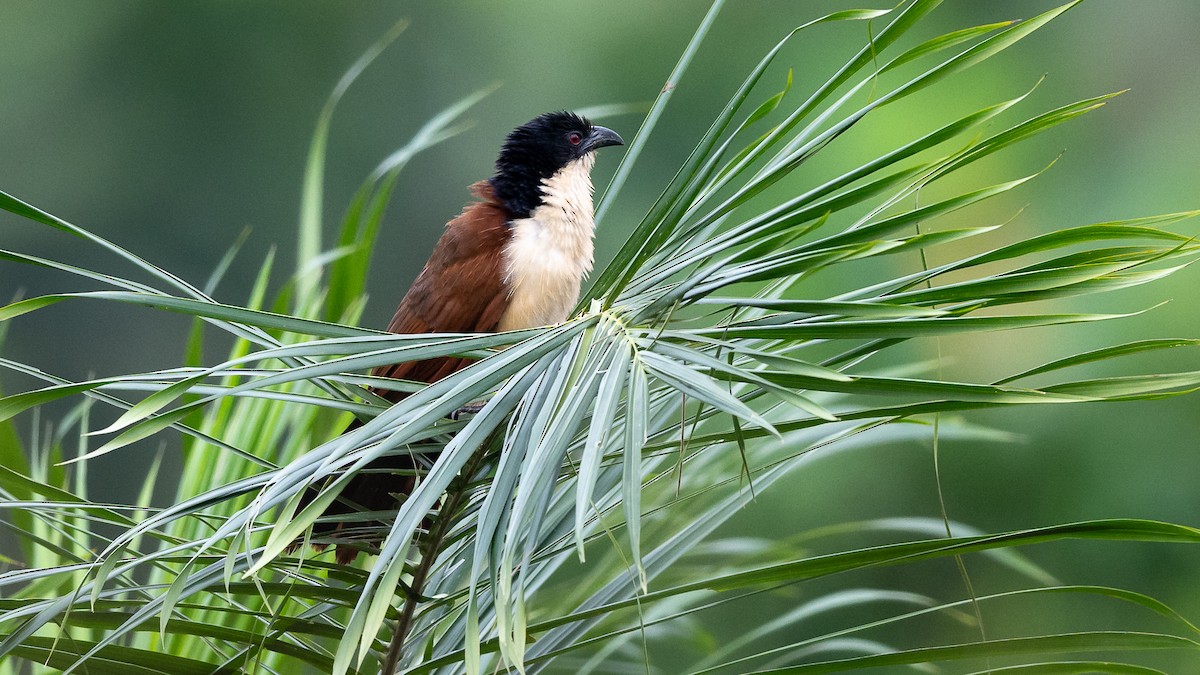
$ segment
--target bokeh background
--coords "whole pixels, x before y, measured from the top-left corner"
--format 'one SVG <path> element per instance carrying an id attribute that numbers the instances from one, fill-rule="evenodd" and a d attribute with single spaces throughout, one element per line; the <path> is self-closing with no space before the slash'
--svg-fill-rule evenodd
<path id="1" fill-rule="evenodd" d="M 467 184 L 486 176 L 504 132 L 545 110 L 653 100 L 708 5 L 698 1 L 447 3 L 275 1 L 267 2 L 3 0 L 0 24 L 0 189 L 103 235 L 190 280 L 202 283 L 241 231 L 251 229 L 241 255 L 217 291 L 218 299 L 242 303 L 263 257 L 277 247 L 280 270 L 292 268 L 304 161 L 315 120 L 328 93 L 346 68 L 399 18 L 412 18 L 412 26 L 353 86 L 334 118 L 326 178 L 327 238 L 359 180 L 437 111 L 480 87 L 499 81 L 501 87 L 468 114 L 475 127 L 416 159 L 403 175 L 375 253 L 364 325 L 383 326 L 449 217 L 461 209 Z M 1011 221 L 1006 238 L 1075 225 L 1200 207 L 1200 4 L 1190 0 L 1088 0 L 1011 50 L 900 105 L 848 135 L 793 179 L 795 187 L 981 106 L 1020 95 L 1046 76 L 1024 105 L 1001 120 L 1012 123 L 1048 108 L 1100 93 L 1131 89 L 1105 108 L 1008 152 L 968 175 L 978 186 L 1015 178 L 1058 162 L 1037 181 L 964 217 L 958 227 Z M 941 448 L 942 484 L 950 517 L 989 532 L 1102 517 L 1141 517 L 1198 525 L 1200 399 L 1192 396 L 1158 402 L 978 413 L 967 419 L 1021 435 L 1018 443 L 945 440 Z M 756 0 L 729 3 L 686 76 L 619 204 L 601 225 L 600 264 L 614 251 L 753 63 L 791 27 L 833 9 L 890 3 Z M 938 516 L 931 444 L 928 439 L 876 448 L 869 444 L 818 458 L 788 486 L 764 497 L 736 519 L 729 531 L 779 537 L 833 522 L 895 516 Z M 924 347 L 931 359 L 941 349 L 943 374 L 982 382 L 1070 352 L 1143 337 L 1200 337 L 1200 271 L 1190 269 L 1150 286 L 1061 305 L 1068 311 L 1133 311 L 1171 300 L 1138 320 L 948 340 Z M 79 301 L 60 305 L 11 321 L 2 355 L 72 379 L 177 366 L 189 326 L 183 316 Z M 1028 555 L 1065 581 L 1122 585 L 1163 598 L 1193 620 L 1200 619 L 1200 550 L 1165 546 L 1089 543 L 1030 550 Z M 813 30 L 783 53 L 762 92 L 767 96 L 793 67 L 798 98 L 863 44 L 868 26 L 858 24 Z M 68 235 L 2 214 L 0 247 L 119 271 L 116 260 L 97 260 L 94 248 Z M 1031 16 L 1054 5 L 1040 0 L 949 0 L 916 32 L 926 37 L 976 23 Z M 92 462 L 93 499 L 116 499 L 138 484 L 153 443 Z M 0 299 L 92 288 L 59 274 L 0 262 Z M 945 598 L 963 595 L 958 572 L 949 564 L 925 568 L 911 583 Z M 1175 354 L 1131 363 L 1135 369 L 1200 367 L 1195 355 Z M 640 117 L 628 114 L 604 120 L 631 139 Z M 8 393 L 33 386 L 28 380 L 0 371 L 0 384 Z M 596 184 L 603 185 L 617 164 L 614 155 L 599 162 Z M 999 590 L 983 570 L 977 591 Z M 1049 617 L 1008 617 L 996 622 L 1041 622 Z M 24 414 L 17 425 L 28 436 L 35 421 Z M 1104 621 L 1110 605 L 1097 605 L 1095 620 Z"/>

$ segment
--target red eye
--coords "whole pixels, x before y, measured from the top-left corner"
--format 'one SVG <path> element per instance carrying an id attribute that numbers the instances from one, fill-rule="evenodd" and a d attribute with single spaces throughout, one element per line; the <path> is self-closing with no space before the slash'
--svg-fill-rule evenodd
<path id="1" fill-rule="evenodd" d="M 583 138 L 581 133 L 577 132 L 572 132 L 568 134 L 567 139 L 569 143 L 576 146 L 580 144 Z"/>

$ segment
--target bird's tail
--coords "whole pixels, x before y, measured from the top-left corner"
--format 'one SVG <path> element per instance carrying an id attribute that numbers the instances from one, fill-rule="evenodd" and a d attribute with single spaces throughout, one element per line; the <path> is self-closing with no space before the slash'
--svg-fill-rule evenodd
<path id="1" fill-rule="evenodd" d="M 420 461 L 409 452 L 382 457 L 369 464 L 351 479 L 337 499 L 330 504 L 323 513 L 324 517 L 348 516 L 356 513 L 394 511 L 402 500 L 415 489 Z M 379 527 L 388 525 L 386 520 L 374 519 L 353 520 L 348 518 L 314 523 L 312 537 L 319 542 L 312 545 L 319 551 L 327 547 L 332 537 L 342 537 L 346 539 L 379 543 Z M 359 549 L 352 546 L 338 544 L 336 552 L 336 561 L 340 564 L 350 564 L 359 553 Z M 297 510 L 304 508 L 319 495 L 318 488 L 308 487 Z M 350 432 L 362 425 L 355 419 L 345 431 Z M 291 548 L 296 548 L 300 542 L 296 542 Z"/>

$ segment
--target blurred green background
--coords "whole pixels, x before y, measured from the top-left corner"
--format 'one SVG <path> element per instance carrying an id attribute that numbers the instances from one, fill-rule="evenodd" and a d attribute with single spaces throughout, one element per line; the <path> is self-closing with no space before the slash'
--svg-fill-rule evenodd
<path id="1" fill-rule="evenodd" d="M 278 246 L 281 270 L 292 269 L 303 165 L 316 116 L 337 79 L 363 51 L 401 17 L 413 24 L 350 90 L 334 119 L 326 178 L 327 242 L 346 202 L 365 174 L 437 111 L 464 95 L 498 80 L 503 86 L 468 114 L 474 128 L 418 158 L 403 174 L 375 254 L 364 326 L 383 326 L 442 229 L 467 198 L 465 185 L 487 176 L 499 142 L 510 128 L 546 110 L 653 100 L 708 5 L 703 2 L 352 3 L 111 0 L 99 4 L 52 0 L 5 0 L 0 25 L 0 189 L 93 231 L 194 282 L 202 282 L 244 227 L 252 230 L 240 258 L 217 291 L 218 299 L 240 304 L 264 255 Z M 1132 89 L 1106 107 L 971 170 L 979 186 L 1023 176 L 1059 159 L 1039 180 L 956 221 L 957 226 L 998 224 L 1016 216 L 1001 239 L 1075 225 L 1200 207 L 1200 40 L 1200 4 L 1192 0 L 1088 0 L 1017 47 L 900 105 L 840 140 L 780 189 L 795 190 L 858 158 L 878 153 L 968 111 L 1022 94 L 1046 75 L 1029 99 L 996 125 L 1103 92 Z M 1152 403 L 1039 408 L 971 415 L 968 420 L 1021 434 L 1015 445 L 945 440 L 941 446 L 942 479 L 949 516 L 988 532 L 1102 517 L 1141 517 L 1198 525 L 1200 400 L 1193 396 Z M 792 26 L 837 8 L 888 6 L 885 2 L 731 1 L 710 33 L 617 206 L 600 226 L 600 264 L 616 249 L 752 64 Z M 927 438 L 879 449 L 867 444 L 825 454 L 736 519 L 729 531 L 774 537 L 853 518 L 938 515 L 931 446 Z M 1133 311 L 1171 300 L 1138 320 L 960 338 L 921 347 L 927 359 L 942 353 L 944 375 L 984 382 L 1072 351 L 1144 337 L 1200 337 L 1198 271 L 1187 269 L 1164 282 L 1064 305 L 1064 311 Z M 189 323 L 183 316 L 98 303 L 65 303 L 12 321 L 3 354 L 71 379 L 177 366 Z M 1161 597 L 1194 620 L 1200 619 L 1200 551 L 1128 544 L 1082 544 L 1028 552 L 1067 582 L 1119 584 Z M 868 26 L 857 24 L 812 30 L 783 53 L 762 92 L 775 92 L 791 66 L 798 100 L 864 43 Z M 949 0 L 921 26 L 913 40 L 988 21 L 1029 17 L 1054 5 L 1040 0 Z M 0 247 L 106 268 L 86 242 L 5 214 L 0 217 Z M 156 448 L 151 442 L 92 462 L 93 499 L 116 499 L 141 481 L 138 467 Z M 93 288 L 54 273 L 0 263 L 0 299 Z M 923 567 L 916 585 L 949 598 L 963 595 L 958 573 L 950 562 Z M 1168 369 L 1200 368 L 1196 355 L 1175 354 L 1131 365 Z M 631 139 L 640 118 L 629 114 L 604 121 Z M 5 392 L 30 388 L 33 382 L 0 372 Z M 602 187 L 616 166 L 615 155 L 600 160 L 596 183 Z M 979 592 L 1000 589 L 984 572 Z M 26 435 L 34 421 L 26 414 L 17 423 Z M 832 278 L 813 295 L 837 289 Z M 915 269 L 916 257 L 896 262 Z"/>

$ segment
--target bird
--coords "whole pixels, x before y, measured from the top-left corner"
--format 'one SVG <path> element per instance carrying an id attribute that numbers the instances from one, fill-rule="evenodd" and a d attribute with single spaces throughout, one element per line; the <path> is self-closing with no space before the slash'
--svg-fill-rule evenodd
<path id="1" fill-rule="evenodd" d="M 491 177 L 468 186 L 475 199 L 447 224 L 424 267 L 402 299 L 386 331 L 400 334 L 510 331 L 557 324 L 565 321 L 578 301 L 582 282 L 593 266 L 595 230 L 591 174 L 598 149 L 625 144 L 616 131 L 594 124 L 582 116 L 565 110 L 543 114 L 514 129 L 504 140 Z M 324 516 L 343 516 L 359 511 L 392 511 L 416 486 L 419 461 L 408 452 L 380 458 L 352 478 L 339 497 L 326 510 Z M 432 384 L 472 363 L 468 358 L 446 357 L 376 367 L 371 375 Z M 317 521 L 313 528 L 314 539 L 336 535 L 342 522 Z M 358 554 L 358 548 L 337 546 L 336 561 L 348 565 Z M 373 390 L 394 404 L 407 394 L 390 390 Z M 301 503 L 302 508 L 317 495 L 310 487 Z M 356 419 L 346 431 L 362 426 Z"/>

